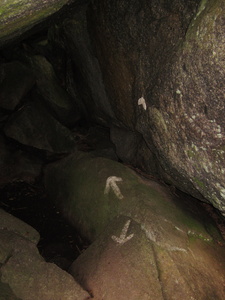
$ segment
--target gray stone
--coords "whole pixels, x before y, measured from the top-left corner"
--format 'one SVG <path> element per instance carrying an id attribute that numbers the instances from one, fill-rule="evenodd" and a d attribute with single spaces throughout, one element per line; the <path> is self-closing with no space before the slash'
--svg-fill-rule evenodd
<path id="1" fill-rule="evenodd" d="M 34 299 L 41 300 L 53 300 L 51 299 L 60 300 L 85 300 L 89 298 L 88 293 L 81 288 L 71 275 L 61 269 L 54 264 L 44 262 L 41 256 L 36 256 L 31 252 L 18 253 L 10 258 L 8 262 L 1 268 L 2 278 L 1 280 L 5 283 L 9 284 L 15 294 L 20 298 L 24 300 L 30 300 L 31 294 Z M 26 279 L 29 278 L 29 281 Z"/>
<path id="2" fill-rule="evenodd" d="M 170 2 L 146 1 L 141 2 L 124 0 L 118 3 L 108 1 L 93 1 L 89 16 L 89 26 L 92 39 L 101 68 L 108 97 L 114 112 L 119 122 L 130 131 L 136 131 L 142 135 L 147 145 L 156 158 L 157 169 L 162 179 L 176 186 L 180 189 L 200 199 L 211 203 L 225 215 L 224 156 L 224 60 L 224 23 L 224 14 L 225 4 L 223 0 L 213 1 L 190 1 L 186 2 L 178 0 Z M 142 155 L 146 162 L 138 164 L 144 167 L 148 162 L 148 157 Z"/>
<path id="3" fill-rule="evenodd" d="M 50 115 L 44 107 L 44 106 L 39 103 L 33 102 L 26 105 L 20 110 L 12 115 L 11 119 L 6 123 L 4 130 L 5 134 L 9 137 L 17 141 L 22 144 L 27 146 L 31 146 L 38 149 L 48 151 L 52 153 L 65 153 L 72 152 L 75 147 L 75 141 L 72 134 L 70 130 L 65 127 Z"/>
<path id="4" fill-rule="evenodd" d="M 106 122 L 114 118 L 114 115 L 105 90 L 104 83 L 99 63 L 95 55 L 88 32 L 86 16 L 86 6 L 82 6 L 80 10 L 76 10 L 71 18 L 66 18 L 63 23 L 61 28 L 59 30 L 60 35 L 64 42 L 64 47 L 72 59 L 76 76 L 78 78 L 79 90 L 83 88 L 81 96 L 89 116 L 101 123 L 106 124 Z"/>
<path id="5" fill-rule="evenodd" d="M 33 71 L 36 77 L 37 85 L 37 89 L 38 93 L 42 96 L 43 100 L 49 109 L 49 110 L 55 117 L 58 121 L 67 126 L 73 126 L 80 118 L 80 113 L 78 107 L 73 99 L 60 84 L 52 66 L 44 56 L 38 55 L 33 56 L 27 56 L 25 60 L 29 63 L 28 64 Z"/>
<path id="6" fill-rule="evenodd" d="M 82 289 L 76 281 L 69 274 L 58 267 L 54 264 L 50 263 L 46 263 L 40 255 L 36 245 L 39 239 L 39 234 L 30 226 L 1 210 L 0 223 L 0 279 L 0 286 L 8 289 L 5 292 L 1 290 L 0 297 L 7 292 L 12 298 L 8 299 L 13 299 L 30 300 L 31 298 L 37 300 L 50 300 L 54 299 L 59 300 L 84 300 L 89 298 L 88 293 Z"/>
<path id="7" fill-rule="evenodd" d="M 22 300 L 20 299 L 14 295 L 11 289 L 8 284 L 3 284 L 5 283 L 0 282 L 0 300 Z"/>
<path id="8" fill-rule="evenodd" d="M 29 225 L 10 214 L 1 209 L 0 210 L 0 227 L 1 233 L 3 236 L 7 236 L 7 232 L 8 232 L 9 235 L 11 231 L 12 232 L 16 235 L 20 236 L 21 238 L 26 239 L 37 245 L 40 239 L 40 236 L 38 232 L 33 228 Z M 12 244 L 10 245 L 9 238 L 5 237 L 5 243 L 3 243 L 3 239 L 1 239 L 1 244 L 4 249 L 4 245 L 10 246 L 11 249 L 13 248 L 14 242 L 10 243 Z M 4 230 L 6 231 L 5 234 L 3 234 Z M 4 262 L 1 259 L 1 263 Z"/>
<path id="9" fill-rule="evenodd" d="M 112 125 L 110 129 L 110 137 L 111 141 L 115 144 L 116 150 L 116 152 L 118 156 L 122 161 L 126 163 L 131 163 L 131 161 L 133 165 L 136 165 L 136 162 L 137 152 L 142 139 L 142 136 L 135 131 L 130 131 L 117 126 Z"/>

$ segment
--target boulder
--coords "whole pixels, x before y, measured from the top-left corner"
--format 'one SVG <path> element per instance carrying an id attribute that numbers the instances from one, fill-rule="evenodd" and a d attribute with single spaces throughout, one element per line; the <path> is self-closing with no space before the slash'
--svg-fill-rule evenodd
<path id="1" fill-rule="evenodd" d="M 223 0 L 197 1 L 175 1 L 168 3 L 164 1 L 144 1 L 140 2 L 125 0 L 118 2 L 107 1 L 93 1 L 88 18 L 89 27 L 98 60 L 100 64 L 108 97 L 114 112 L 119 122 L 130 131 L 140 133 L 157 159 L 157 171 L 163 179 L 195 197 L 211 203 L 225 216 L 224 153 L 224 132 L 225 128 L 224 117 L 224 65 L 225 57 L 224 14 L 225 4 Z M 145 163 L 148 164 L 148 158 L 145 156 Z M 149 167 L 144 169 L 150 171 Z"/>
<path id="2" fill-rule="evenodd" d="M 75 141 L 73 136 L 70 130 L 57 121 L 45 108 L 41 103 L 36 102 L 32 102 L 27 104 L 22 108 L 18 111 L 13 114 L 6 124 L 4 128 L 4 132 L 6 135 L 8 137 L 15 140 L 24 145 L 33 147 L 38 149 L 47 151 L 51 153 L 65 153 L 72 152 L 75 146 Z"/>
<path id="3" fill-rule="evenodd" d="M 54 70 L 51 64 L 44 56 L 38 55 L 32 55 L 24 57 L 24 59 L 35 74 L 37 86 L 37 91 L 41 96 L 43 101 L 50 111 L 58 121 L 67 126 L 73 126 L 80 118 L 80 113 L 78 107 L 73 99 L 62 86 L 56 75 Z"/>
<path id="4" fill-rule="evenodd" d="M 176 247 L 176 246 L 165 248 L 159 245 L 152 240 L 152 232 L 145 232 L 144 228 L 132 219 L 123 216 L 114 219 L 107 227 L 105 232 L 83 253 L 78 258 L 73 264 L 70 271 L 74 277 L 85 289 L 89 290 L 94 299 L 116 300 L 114 299 L 126 300 L 155 299 L 160 300 L 169 299 L 174 300 L 181 299 L 190 300 L 223 299 L 225 294 L 223 286 L 224 280 L 220 276 L 224 271 L 223 249 L 216 250 L 207 243 L 191 242 L 188 248 Z"/>
<path id="5" fill-rule="evenodd" d="M 116 126 L 112 124 L 110 127 L 110 138 L 114 145 L 115 145 L 116 153 L 119 158 L 122 162 L 132 166 L 140 168 L 152 174 L 159 176 L 158 171 L 157 164 L 157 160 L 154 153 L 147 145 L 141 134 L 137 131 L 129 130 L 127 128 Z"/>
<path id="6" fill-rule="evenodd" d="M 4 230 L 10 234 L 11 231 L 12 235 L 14 235 L 14 234 L 19 236 L 24 239 L 26 239 L 33 243 L 33 244 L 37 245 L 40 239 L 40 236 L 38 232 L 33 228 L 29 225 L 10 214 L 1 209 L 0 210 L 0 229 L 3 237 L 5 236 L 3 233 Z M 7 252 L 1 251 L 1 263 L 4 263 L 8 256 L 9 253 L 17 249 L 12 248 L 14 247 L 13 238 L 11 244 L 10 244 L 9 240 L 6 239 L 6 243 L 3 242 L 3 239 L 2 237 L 1 241 L 2 249 L 8 249 Z M 18 248 L 17 251 L 19 250 Z"/>
<path id="7" fill-rule="evenodd" d="M 20 220 L 1 210 L 0 211 L 0 277 L 1 279 L 0 286 L 4 288 L 0 290 L 0 298 L 7 294 L 13 299 L 30 300 L 31 298 L 39 300 L 50 300 L 54 299 L 59 300 L 84 300 L 89 298 L 88 293 L 82 289 L 76 281 L 66 272 L 59 268 L 54 264 L 46 263 L 40 255 L 36 246 L 39 239 L 39 234 L 30 226 Z"/>
<path id="8" fill-rule="evenodd" d="M 3 300 L 22 300 L 20 299 L 14 295 L 12 291 L 8 285 L 1 282 L 0 283 L 0 299 Z"/>
<path id="9" fill-rule="evenodd" d="M 213 297 L 222 300 L 225 295 L 223 287 L 225 280 L 224 272 L 225 264 L 223 255 L 225 247 L 224 242 L 214 223 L 203 214 L 199 215 L 199 203 L 190 204 L 190 199 L 185 202 L 183 198 L 174 195 L 166 188 L 155 182 L 144 179 L 136 175 L 133 171 L 119 163 L 105 158 L 95 157 L 86 153 L 76 152 L 59 161 L 49 164 L 45 171 L 45 184 L 47 192 L 52 200 L 60 207 L 64 214 L 87 239 L 93 243 L 73 264 L 71 271 L 74 276 L 87 290 L 92 291 L 94 299 L 127 299 L 129 292 L 129 299 L 135 300 L 144 299 L 180 299 L 182 294 L 182 299 L 209 299 Z"/>
<path id="10" fill-rule="evenodd" d="M 67 54 L 73 60 L 69 63 L 68 70 L 72 64 L 72 69 L 68 74 L 70 82 L 75 77 L 75 85 L 78 85 L 77 89 L 80 93 L 81 98 L 83 102 L 78 105 L 84 106 L 89 118 L 96 121 L 101 124 L 107 124 L 111 119 L 115 119 L 108 97 L 105 90 L 104 83 L 99 63 L 95 55 L 90 37 L 88 33 L 88 27 L 86 15 L 87 6 L 83 5 L 78 9 L 74 10 L 72 16 L 64 19 L 62 26 L 55 27 L 54 32 L 54 36 L 61 40 L 64 48 Z"/>

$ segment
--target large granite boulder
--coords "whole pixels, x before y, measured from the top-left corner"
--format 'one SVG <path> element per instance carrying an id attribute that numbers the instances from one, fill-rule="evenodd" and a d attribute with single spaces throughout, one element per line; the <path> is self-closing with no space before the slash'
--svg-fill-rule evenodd
<path id="1" fill-rule="evenodd" d="M 75 152 L 62 160 L 49 164 L 45 171 L 45 185 L 48 193 L 52 200 L 60 206 L 64 214 L 79 230 L 85 237 L 94 242 L 74 263 L 71 269 L 72 274 L 87 290 L 92 291 L 94 299 L 99 299 L 103 298 L 108 300 L 127 299 L 137 300 L 142 299 L 197 299 L 223 299 L 225 295 L 224 286 L 225 281 L 224 272 L 225 265 L 224 256 L 224 242 L 214 223 L 203 213 L 199 215 L 199 204 L 192 206 L 190 199 L 185 200 L 185 196 L 179 197 L 173 195 L 164 187 L 155 182 L 141 178 L 128 168 L 117 162 L 105 158 L 95 157 L 87 153 Z"/>
<path id="2" fill-rule="evenodd" d="M 223 299 L 225 294 L 223 286 L 224 280 L 220 276 L 224 271 L 223 250 L 219 252 L 206 243 L 196 241 L 189 244 L 189 249 L 175 246 L 169 248 L 165 248 L 152 241 L 152 232 L 145 232 L 140 224 L 136 222 L 131 218 L 120 216 L 110 223 L 106 230 L 73 264 L 71 268 L 71 273 L 81 285 L 92 293 L 94 299 L 115 300 L 115 299 L 126 300 L 149 300 L 153 299 L 162 300 L 168 299 L 175 300 L 179 299 L 196 300 L 200 300 Z M 220 258 L 215 260 L 214 257 Z"/>
<path id="3" fill-rule="evenodd" d="M 88 26 L 97 57 L 100 64 L 107 95 L 120 127 L 140 133 L 148 147 L 157 159 L 157 171 L 163 179 L 184 191 L 202 200 L 210 202 L 225 215 L 225 181 L 224 148 L 225 141 L 224 132 L 225 128 L 224 117 L 224 95 L 225 55 L 224 14 L 225 4 L 224 0 L 212 1 L 166 1 L 144 1 L 140 2 L 124 0 L 117 2 L 99 0 L 92 2 L 88 15 Z M 149 159 L 143 155 L 146 163 L 146 170 L 150 172 Z M 136 164 L 144 166 L 143 161 Z M 126 155 L 125 150 L 121 157 Z"/>

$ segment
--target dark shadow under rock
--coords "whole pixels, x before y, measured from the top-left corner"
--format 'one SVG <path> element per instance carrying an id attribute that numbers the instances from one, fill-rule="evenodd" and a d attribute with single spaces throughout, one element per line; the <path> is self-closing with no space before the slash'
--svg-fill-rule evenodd
<path id="1" fill-rule="evenodd" d="M 0 187 L 11 182 L 18 181 L 25 181 L 29 183 L 33 183 L 40 175 L 42 170 L 43 164 L 43 160 L 32 154 L 16 148 L 14 144 L 10 144 L 4 137 L 3 135 L 0 135 Z"/>
<path id="2" fill-rule="evenodd" d="M 21 63 L 16 61 L 1 65 L 0 73 L 2 73 L 2 80 L 0 77 L 0 107 L 9 110 L 14 110 L 18 105 L 23 98 L 33 86 L 35 82 L 35 77 L 31 70 Z"/>
<path id="3" fill-rule="evenodd" d="M 33 147 L 41 150 L 45 150 L 54 153 L 67 153 L 72 152 L 75 147 L 75 142 L 72 134 L 70 130 L 57 121 L 40 103 L 32 102 L 27 104 L 20 110 L 14 113 L 5 125 L 4 132 L 6 136 L 15 140 L 24 145 Z"/>

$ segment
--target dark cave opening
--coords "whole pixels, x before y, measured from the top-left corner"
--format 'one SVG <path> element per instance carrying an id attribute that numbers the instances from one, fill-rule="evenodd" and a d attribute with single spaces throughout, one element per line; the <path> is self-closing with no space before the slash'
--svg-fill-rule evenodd
<path id="1" fill-rule="evenodd" d="M 17 177 L 11 181 L 7 179 L 2 178 L 3 182 L 10 181 L 1 185 L 0 190 L 0 208 L 16 217 L 36 229 L 40 235 L 40 240 L 37 246 L 42 257 L 48 262 L 52 262 L 64 270 L 68 271 L 73 261 L 90 245 L 90 241 L 83 237 L 79 232 L 63 215 L 62 211 L 49 199 L 43 184 L 43 172 L 34 180 L 27 179 Z M 80 120 L 72 130 L 76 142 L 77 150 L 84 152 L 92 152 L 101 150 L 102 145 L 108 144 L 112 147 L 109 138 L 109 132 L 108 128 L 93 124 L 87 124 L 85 120 Z M 69 154 L 61 153 L 53 153 L 20 144 L 12 139 L 6 139 L 6 144 L 11 150 L 24 152 L 33 159 L 36 158 L 43 162 L 46 165 L 66 157 Z M 11 171 L 13 174 L 13 167 L 10 167 Z"/>
<path id="2" fill-rule="evenodd" d="M 39 232 L 40 236 L 40 240 L 37 246 L 41 255 L 43 256 L 46 261 L 54 263 L 64 270 L 68 270 L 73 261 L 82 253 L 82 251 L 88 247 L 88 242 L 83 239 L 79 234 L 68 222 L 62 215 L 60 211 L 56 208 L 54 204 L 49 201 L 44 189 L 42 185 L 37 183 L 33 184 L 18 181 L 18 182 L 9 183 L 0 189 L 0 208 L 13 215 L 31 226 Z"/>

